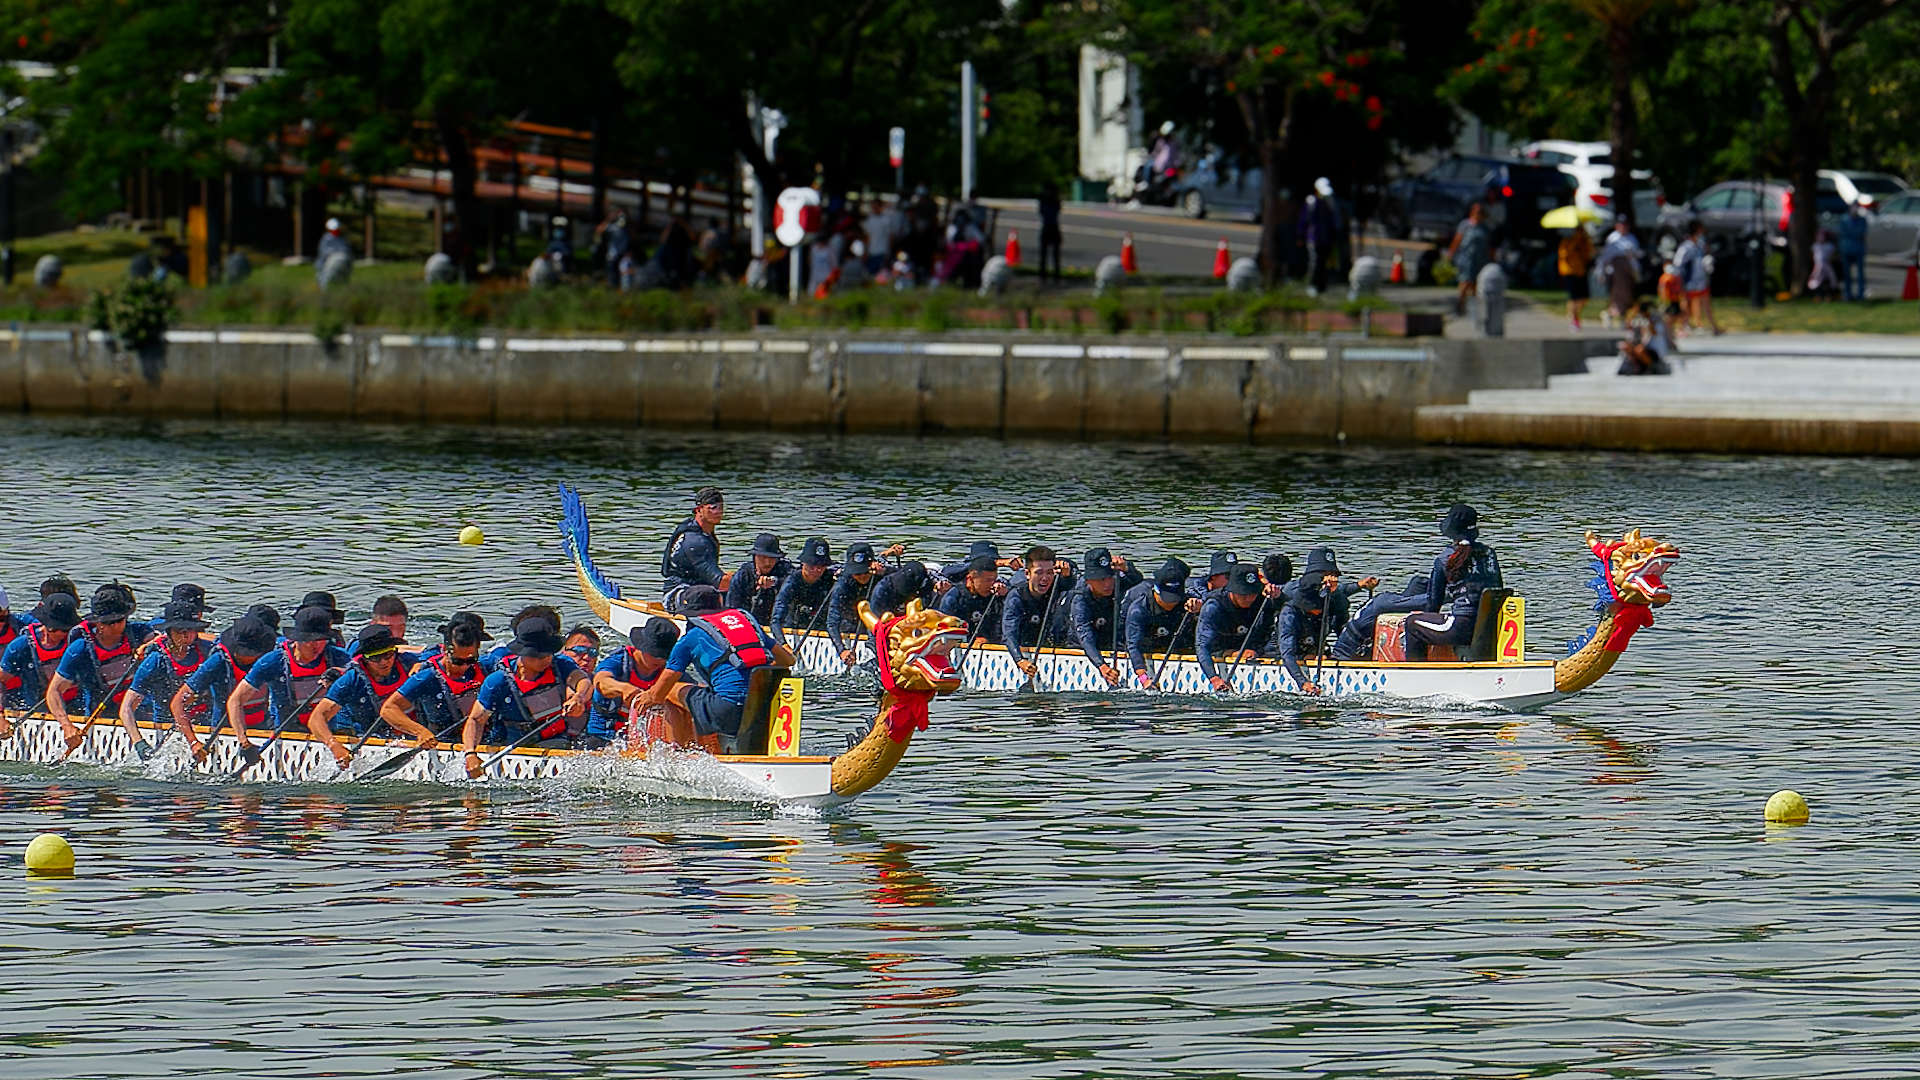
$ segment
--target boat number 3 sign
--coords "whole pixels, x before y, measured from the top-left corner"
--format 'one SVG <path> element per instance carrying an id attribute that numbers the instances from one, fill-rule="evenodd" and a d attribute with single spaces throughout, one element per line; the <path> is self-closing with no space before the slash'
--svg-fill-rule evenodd
<path id="1" fill-rule="evenodd" d="M 782 679 L 776 693 L 768 741 L 771 757 L 798 757 L 804 680 L 800 678 Z"/>

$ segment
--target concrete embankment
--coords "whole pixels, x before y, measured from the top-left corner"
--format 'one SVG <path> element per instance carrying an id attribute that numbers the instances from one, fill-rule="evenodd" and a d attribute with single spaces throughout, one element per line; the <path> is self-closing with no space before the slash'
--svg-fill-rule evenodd
<path id="1" fill-rule="evenodd" d="M 140 356 L 115 349 L 99 335 L 65 327 L 0 330 L 0 410 L 170 417 L 320 418 L 433 423 L 560 424 L 1200 439 L 1412 441 L 1417 406 L 1466 400 L 1469 391 L 1492 387 L 1542 387 L 1554 372 L 1578 369 L 1583 346 L 1572 341 L 1382 341 L 1353 338 L 1249 339 L 1053 338 L 1031 334 L 784 333 L 631 338 L 438 337 L 359 331 L 325 348 L 305 333 L 251 330 L 176 330 L 165 348 Z"/>
<path id="2" fill-rule="evenodd" d="M 1902 456 L 1920 455 L 1920 340 L 1889 336 L 1744 335 L 1688 341 L 1670 376 L 1630 378 L 1617 376 L 1618 357 L 1595 357 L 1589 370 L 1550 374 L 1546 388 L 1474 388 L 1465 404 L 1426 406 L 1417 411 L 1416 432 L 1424 441 L 1469 445 L 1637 450 Z"/>

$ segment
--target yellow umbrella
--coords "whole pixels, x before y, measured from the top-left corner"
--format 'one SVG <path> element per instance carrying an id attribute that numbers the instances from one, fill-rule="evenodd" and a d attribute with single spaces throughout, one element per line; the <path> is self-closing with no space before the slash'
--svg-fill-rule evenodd
<path id="1" fill-rule="evenodd" d="M 1542 228 L 1553 229 L 1570 229 L 1597 222 L 1603 219 L 1603 215 L 1591 208 L 1568 205 L 1556 208 L 1543 215 L 1540 224 Z"/>

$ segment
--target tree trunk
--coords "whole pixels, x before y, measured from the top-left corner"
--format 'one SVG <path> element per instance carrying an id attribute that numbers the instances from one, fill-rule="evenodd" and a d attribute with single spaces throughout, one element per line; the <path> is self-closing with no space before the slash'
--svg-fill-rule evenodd
<path id="1" fill-rule="evenodd" d="M 1632 22 L 1618 21 L 1606 25 L 1606 33 L 1611 85 L 1610 120 L 1613 168 L 1611 208 L 1616 216 L 1631 218 L 1633 213 L 1635 180 L 1633 176 L 1637 146 L 1637 113 L 1632 86 L 1632 70 L 1635 28 Z M 1636 227 L 1653 224 L 1649 222 L 1633 222 Z"/>
<path id="2" fill-rule="evenodd" d="M 1249 136 L 1257 147 L 1262 171 L 1262 208 L 1259 259 L 1264 284 L 1271 289 L 1284 279 L 1289 253 L 1282 248 L 1282 206 L 1280 195 L 1283 162 L 1287 153 L 1293 110 L 1293 94 L 1291 90 L 1283 91 L 1282 116 L 1277 127 L 1270 125 L 1267 97 L 1264 87 L 1257 87 L 1239 92 L 1235 95 Z"/>
<path id="3" fill-rule="evenodd" d="M 461 239 L 458 251 L 453 253 L 461 269 L 463 280 L 471 280 L 475 277 L 474 250 L 471 231 L 480 219 L 480 205 L 476 195 L 477 167 L 471 142 L 460 120 L 449 111 L 441 110 L 435 116 L 436 130 L 448 163 L 458 234 Z"/>
<path id="4" fill-rule="evenodd" d="M 1788 281 L 1787 287 L 1796 297 L 1807 294 L 1809 273 L 1813 265 L 1812 252 L 1818 227 L 1818 171 L 1828 159 L 1829 141 L 1826 125 L 1829 103 L 1824 92 L 1811 87 L 1802 108 L 1789 116 L 1790 145 L 1789 150 L 1790 178 L 1793 186 L 1789 238 L 1790 261 L 1785 271 Z"/>

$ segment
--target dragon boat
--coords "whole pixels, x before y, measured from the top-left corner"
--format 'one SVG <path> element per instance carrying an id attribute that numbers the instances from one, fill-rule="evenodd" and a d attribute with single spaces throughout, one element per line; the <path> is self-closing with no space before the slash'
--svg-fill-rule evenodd
<path id="1" fill-rule="evenodd" d="M 1535 709 L 1589 688 L 1613 668 L 1637 631 L 1653 624 L 1653 611 L 1672 600 L 1664 575 L 1681 556 L 1677 545 L 1643 536 L 1635 528 L 1614 541 L 1586 532 L 1597 621 L 1557 659 L 1529 659 L 1526 655 L 1523 599 L 1510 590 L 1489 590 L 1480 607 L 1473 641 L 1454 658 L 1412 662 L 1380 658 L 1393 654 L 1403 616 L 1381 616 L 1373 661 L 1302 661 L 1322 690 L 1322 698 L 1434 699 L 1487 704 L 1517 711 Z M 969 690 L 1215 695 L 1192 654 L 1157 657 L 1159 690 L 1148 691 L 1127 680 L 1120 688 L 1109 687 L 1096 665 L 1078 648 L 1027 649 L 1038 670 L 1030 680 L 1004 646 L 973 641 L 955 656 L 962 687 Z M 654 602 L 630 598 L 595 565 L 589 553 L 590 525 L 578 494 L 562 485 L 561 537 L 589 606 L 622 635 L 656 616 L 686 622 Z M 1301 690 L 1277 659 L 1258 657 L 1230 668 L 1230 692 L 1247 696 L 1297 694 Z M 785 636 L 801 667 L 809 673 L 828 677 L 849 671 L 824 630 L 786 630 Z M 872 642 L 863 635 L 853 647 L 858 668 L 872 660 Z M 1123 651 L 1112 661 L 1123 673 L 1128 665 Z"/>

